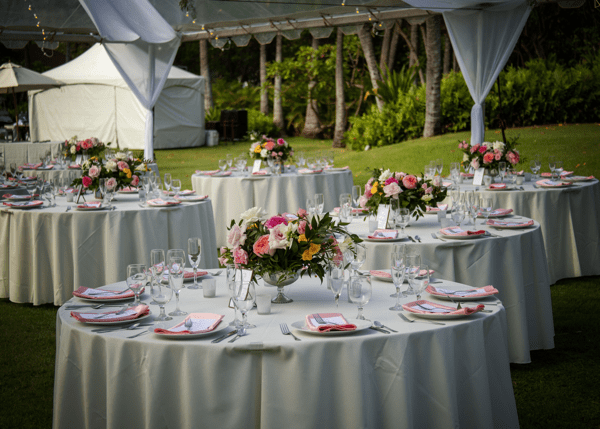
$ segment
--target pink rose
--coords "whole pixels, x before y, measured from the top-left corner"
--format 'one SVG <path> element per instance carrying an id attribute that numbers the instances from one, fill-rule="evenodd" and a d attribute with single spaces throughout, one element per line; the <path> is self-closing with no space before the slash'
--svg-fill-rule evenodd
<path id="1" fill-rule="evenodd" d="M 91 178 L 87 176 L 83 176 L 82 179 L 82 183 L 85 188 L 87 188 L 92 184 L 92 180 Z"/>
<path id="2" fill-rule="evenodd" d="M 365 190 L 373 188 L 372 187 L 372 185 L 374 181 L 374 178 L 370 178 L 366 184 L 365 186 Z"/>
<path id="3" fill-rule="evenodd" d="M 432 187 L 428 187 L 425 189 L 425 193 L 428 194 L 432 194 L 433 190 L 433 188 Z"/>
<path id="4" fill-rule="evenodd" d="M 510 151 L 506 154 L 506 155 L 509 162 L 514 165 L 518 163 L 519 161 L 519 156 L 518 152 L 515 151 L 514 153 Z"/>
<path id="5" fill-rule="evenodd" d="M 398 180 L 394 177 L 392 177 L 388 178 L 385 182 L 384 185 L 389 185 L 390 183 L 394 183 L 398 184 Z"/>
<path id="6" fill-rule="evenodd" d="M 500 161 L 502 157 L 501 153 L 497 152 L 499 153 L 495 153 L 494 157 L 496 161 Z"/>
<path id="7" fill-rule="evenodd" d="M 359 202 L 358 203 L 361 208 L 365 208 L 368 200 L 368 198 L 364 195 L 359 198 Z"/>
<path id="8" fill-rule="evenodd" d="M 221 247 L 219 252 L 220 256 L 218 259 L 220 264 L 222 265 L 226 265 L 229 263 L 229 259 L 226 255 L 228 250 L 227 247 L 223 247 L 225 246 Z"/>
<path id="9" fill-rule="evenodd" d="M 428 185 L 426 184 L 428 183 L 423 183 L 421 186 L 422 189 L 426 189 Z"/>
<path id="10" fill-rule="evenodd" d="M 473 169 L 476 170 L 478 169 L 480 165 L 479 166 L 479 161 L 477 159 L 473 159 L 470 164 Z"/>
<path id="11" fill-rule="evenodd" d="M 400 192 L 401 194 L 402 190 L 398 184 L 399 183 L 393 182 L 388 185 L 384 186 L 383 189 L 384 192 L 386 197 L 396 197 Z"/>
<path id="12" fill-rule="evenodd" d="M 133 175 L 132 178 L 131 186 L 137 186 L 139 183 L 139 177 L 137 175 Z"/>
<path id="13" fill-rule="evenodd" d="M 303 220 L 299 222 L 297 232 L 298 230 L 298 234 L 305 234 L 306 230 L 306 228 L 307 222 Z"/>
<path id="14" fill-rule="evenodd" d="M 395 175 L 395 177 L 398 182 L 399 183 L 406 174 L 402 172 L 396 172 Z"/>
<path id="15" fill-rule="evenodd" d="M 486 152 L 487 148 L 486 146 L 482 146 L 478 149 L 479 153 L 481 153 L 482 154 Z"/>
<path id="16" fill-rule="evenodd" d="M 402 182 L 403 186 L 407 189 L 415 189 L 417 185 L 418 181 L 416 177 L 413 175 L 406 175 L 402 180 Z"/>
<path id="17" fill-rule="evenodd" d="M 305 218 L 307 215 L 307 211 L 305 209 L 299 208 L 297 214 L 298 217 L 301 218 Z"/>
<path id="18" fill-rule="evenodd" d="M 278 154 L 279 156 L 283 156 L 283 152 L 279 152 Z"/>
<path id="19" fill-rule="evenodd" d="M 97 166 L 94 165 L 90 167 L 89 172 L 89 176 L 95 178 L 95 177 L 99 177 L 100 172 L 100 168 Z"/>
<path id="20" fill-rule="evenodd" d="M 475 145 L 471 147 L 470 151 L 472 154 L 476 152 L 476 150 L 477 152 L 480 146 L 480 144 L 475 144 Z"/>
<path id="21" fill-rule="evenodd" d="M 242 230 L 239 226 L 234 224 L 231 228 L 227 235 L 227 248 L 234 249 L 245 243 L 246 236 Z"/>
<path id="22" fill-rule="evenodd" d="M 117 182 L 115 178 L 111 178 L 106 181 L 106 186 L 108 190 L 112 190 L 116 188 Z"/>
<path id="23" fill-rule="evenodd" d="M 261 257 L 266 254 L 273 256 L 275 252 L 275 250 L 270 249 L 269 244 L 269 235 L 263 235 L 254 243 L 253 247 L 253 251 L 257 256 Z"/>
<path id="24" fill-rule="evenodd" d="M 288 223 L 286 219 L 284 217 L 280 216 L 274 216 L 267 220 L 266 224 L 265 222 L 265 227 L 269 229 L 272 229 L 278 225 L 281 224 L 287 225 Z"/>
<path id="25" fill-rule="evenodd" d="M 264 148 L 270 151 L 274 149 L 275 145 L 275 143 L 271 141 L 267 141 L 264 147 Z"/>
<path id="26" fill-rule="evenodd" d="M 277 141 L 277 144 L 281 145 L 279 146 L 284 146 L 285 144 L 285 140 L 281 138 L 280 137 Z"/>
<path id="27" fill-rule="evenodd" d="M 246 265 L 248 262 L 248 256 L 247 252 L 240 247 L 237 248 L 233 250 L 234 262 L 236 264 Z"/>
<path id="28" fill-rule="evenodd" d="M 272 229 L 271 229 L 269 237 L 269 246 L 271 250 L 278 249 L 286 249 L 290 245 L 291 245 L 290 241 L 287 237 L 287 226 L 283 224 L 279 224 Z"/>
<path id="29" fill-rule="evenodd" d="M 484 164 L 490 164 L 494 159 L 494 154 L 490 152 L 484 155 L 483 160 Z"/>
<path id="30" fill-rule="evenodd" d="M 117 166 L 120 171 L 122 171 L 124 169 L 129 168 L 128 164 L 124 161 L 119 161 L 118 163 L 117 161 Z"/>

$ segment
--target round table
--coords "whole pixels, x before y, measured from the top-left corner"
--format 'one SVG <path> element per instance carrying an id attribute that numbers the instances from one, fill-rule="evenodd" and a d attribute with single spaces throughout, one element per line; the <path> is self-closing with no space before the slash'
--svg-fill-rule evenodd
<path id="1" fill-rule="evenodd" d="M 455 428 L 519 427 L 509 367 L 505 312 L 502 305 L 487 306 L 492 312 L 449 321 L 443 326 L 417 322 L 409 323 L 400 320 L 397 312 L 388 310 L 393 303 L 390 284 L 373 281 L 373 296 L 365 308 L 365 317 L 379 321 L 399 332 L 387 334 L 368 329 L 349 335 L 324 337 L 293 331 L 302 341 L 281 334 L 280 323 L 291 324 L 314 312 L 341 312 L 351 323 L 357 312 L 356 306 L 341 301 L 337 311 L 331 293 L 316 279 L 301 279 L 286 289 L 294 303 L 273 306 L 271 315 L 261 315 L 251 310 L 247 319 L 257 326 L 235 342 L 210 343 L 217 335 L 186 341 L 159 338 L 152 332 L 135 338 L 126 338 L 139 331 L 117 331 L 101 334 L 91 332 L 92 328 L 74 320 L 67 309 L 61 308 L 57 315 L 57 351 L 55 376 L 53 425 L 54 429 L 75 427 L 216 428 L 252 427 L 269 428 Z M 217 298 L 203 299 L 202 291 L 182 289 L 181 308 L 186 311 L 225 314 L 224 324 L 233 319 L 233 310 L 229 309 L 224 274 L 217 279 Z M 466 286 L 445 282 L 450 287 L 462 288 Z M 167 305 L 167 313 L 175 307 L 172 302 Z M 170 321 L 173 325 L 181 321 L 180 317 Z M 409 319 L 419 320 L 404 311 Z M 157 313 L 157 306 L 151 306 L 152 312 Z"/>
<path id="2" fill-rule="evenodd" d="M 0 187 L 0 198 L 2 198 L 5 194 L 20 195 L 26 195 L 28 194 L 27 189 L 23 186 L 16 186 L 18 187 L 4 188 Z"/>
<path id="3" fill-rule="evenodd" d="M 54 166 L 54 169 L 48 170 L 24 169 L 24 176 L 31 176 L 38 177 L 46 181 L 50 181 L 59 180 L 66 185 L 70 185 L 74 179 L 82 177 L 82 170 L 80 169 L 59 168 L 58 166 Z"/>
<path id="4" fill-rule="evenodd" d="M 507 229 L 499 230 L 481 225 L 484 220 L 478 219 L 477 229 L 486 229 L 494 236 L 465 240 L 447 239 L 443 241 L 432 237 L 441 227 L 436 215 L 427 214 L 417 221 L 411 221 L 405 232 L 412 237 L 420 236 L 421 242 L 414 243 L 408 239 L 396 242 L 364 242 L 367 248 L 367 259 L 361 270 L 390 270 L 390 255 L 394 244 L 404 244 L 421 255 L 422 262 L 435 271 L 435 277 L 456 281 L 478 287 L 492 285 L 500 291 L 499 296 L 506 308 L 508 323 L 510 358 L 512 363 L 530 363 L 530 350 L 554 348 L 554 332 L 549 273 L 540 225 L 536 222 L 532 228 L 511 230 Z M 364 238 L 368 236 L 368 223 L 361 217 L 352 221 L 347 230 Z M 513 220 L 526 221 L 530 219 L 512 216 Z M 463 229 L 472 229 L 473 225 L 463 225 Z"/>
<path id="5" fill-rule="evenodd" d="M 0 231 L 2 276 L 0 280 L 0 298 L 9 298 L 12 302 L 40 304 L 49 303 L 60 305 L 73 296 L 72 292 L 80 286 L 96 287 L 126 278 L 126 265 L 136 263 L 149 263 L 151 249 L 182 248 L 187 254 L 187 240 L 191 237 L 200 237 L 202 241 L 201 267 L 218 265 L 211 200 L 163 208 L 139 208 L 137 195 L 116 194 L 115 210 L 75 211 L 76 203 L 67 203 L 65 197 L 56 197 L 57 207 L 26 210 L 2 209 L 0 213 Z M 87 201 L 93 201 L 93 196 L 87 194 Z M 71 206 L 72 210 L 66 211 L 67 206 Z"/>
<path id="6" fill-rule="evenodd" d="M 227 177 L 215 177 L 196 174 L 192 175 L 192 187 L 200 195 L 209 195 L 214 202 L 213 206 L 218 247 L 226 245 L 227 230 L 232 220 L 239 221 L 241 213 L 252 207 L 262 207 L 269 216 L 285 212 L 295 213 L 299 208 L 306 208 L 306 199 L 319 192 L 324 195 L 325 211 L 329 211 L 338 205 L 339 195 L 343 193 L 351 193 L 353 184 L 352 172 L 348 170 L 338 171 L 326 171 L 316 174 L 299 174 L 295 172 L 269 176 L 246 176 L 236 172 Z"/>
<path id="7" fill-rule="evenodd" d="M 460 191 L 478 189 L 480 194 L 492 198 L 494 208 L 510 208 L 521 215 L 534 219 L 540 223 L 542 231 L 550 273 L 551 285 L 559 279 L 584 276 L 600 275 L 600 185 L 598 179 L 587 182 L 578 182 L 571 187 L 559 189 L 535 187 L 535 181 L 524 182 L 523 186 L 524 190 L 490 191 L 481 186 L 477 187 L 464 183 L 460 185 Z"/>

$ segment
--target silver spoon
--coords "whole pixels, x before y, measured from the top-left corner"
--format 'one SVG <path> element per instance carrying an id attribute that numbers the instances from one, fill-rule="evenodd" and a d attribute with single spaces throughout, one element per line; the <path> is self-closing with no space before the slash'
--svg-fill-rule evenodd
<path id="1" fill-rule="evenodd" d="M 218 276 L 224 271 L 222 270 L 217 270 L 217 271 L 213 273 L 211 272 L 208 273 L 212 276 Z"/>
<path id="2" fill-rule="evenodd" d="M 70 205 L 68 206 L 67 207 L 65 211 L 66 212 L 70 211 L 71 207 Z"/>
<path id="3" fill-rule="evenodd" d="M 227 342 L 231 343 L 235 341 L 240 337 L 246 335 L 246 329 L 243 327 L 241 327 L 238 329 L 238 333 L 230 340 Z"/>
<path id="4" fill-rule="evenodd" d="M 185 327 L 189 329 L 190 328 L 192 327 L 193 323 L 191 319 L 189 318 L 185 320 Z"/>
<path id="5" fill-rule="evenodd" d="M 374 321 L 373 323 L 376 327 L 383 328 L 387 329 L 393 332 L 397 332 L 395 333 L 399 332 L 395 330 L 382 324 L 382 323 L 378 321 Z"/>
<path id="6" fill-rule="evenodd" d="M 415 239 L 420 243 L 421 243 L 421 239 L 420 236 L 416 235 L 415 234 Z"/>

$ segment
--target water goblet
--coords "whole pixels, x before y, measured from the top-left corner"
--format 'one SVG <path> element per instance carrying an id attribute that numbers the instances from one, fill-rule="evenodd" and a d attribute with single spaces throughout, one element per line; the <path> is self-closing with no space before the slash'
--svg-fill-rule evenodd
<path id="1" fill-rule="evenodd" d="M 356 304 L 358 308 L 358 313 L 356 319 L 361 320 L 366 320 L 363 314 L 363 307 L 370 301 L 372 293 L 371 276 L 354 275 L 350 277 L 348 285 L 348 294 L 350 301 Z"/>
<path id="2" fill-rule="evenodd" d="M 563 161 L 558 160 L 556 161 L 555 162 L 555 170 L 557 178 L 557 180 L 561 179 L 562 177 L 561 175 L 563 171 Z"/>
<path id="3" fill-rule="evenodd" d="M 354 275 L 358 275 L 357 270 L 360 269 L 366 260 L 367 249 L 365 244 L 361 243 L 357 243 L 354 247 L 354 252 L 350 252 L 351 256 L 349 259 L 351 266 L 354 271 Z"/>
<path id="4" fill-rule="evenodd" d="M 474 228 L 475 230 L 477 215 L 478 217 L 480 207 L 480 205 L 479 207 L 480 201 L 479 197 L 475 196 L 474 197 L 469 206 L 469 212 L 472 218 Z"/>
<path id="5" fill-rule="evenodd" d="M 421 255 L 411 254 L 406 256 L 405 261 L 406 259 L 406 274 L 408 277 L 409 287 L 406 292 L 407 296 L 415 293 L 414 286 L 414 281 L 416 277 L 420 274 L 421 266 Z"/>
<path id="6" fill-rule="evenodd" d="M 219 170 L 220 168 L 221 172 L 225 172 L 225 171 L 227 167 L 227 159 L 220 159 L 218 162 Z"/>
<path id="7" fill-rule="evenodd" d="M 324 206 L 324 195 L 319 193 L 314 195 L 314 199 L 315 197 L 315 208 L 316 214 L 320 216 L 321 215 L 323 214 Z"/>
<path id="8" fill-rule="evenodd" d="M 163 249 L 152 249 L 150 256 L 150 271 L 154 279 L 158 283 L 162 283 L 163 279 L 163 273 L 165 269 L 165 254 Z"/>
<path id="9" fill-rule="evenodd" d="M 104 200 L 105 198 L 106 200 L 106 180 L 108 180 L 104 178 L 100 178 L 99 181 L 99 190 Z"/>
<path id="10" fill-rule="evenodd" d="M 484 224 L 486 224 L 490 214 L 491 213 L 493 204 L 492 203 L 492 199 L 490 198 L 481 197 L 480 200 L 480 212 L 481 214 L 484 218 Z"/>
<path id="11" fill-rule="evenodd" d="M 174 194 L 174 198 L 178 196 L 181 189 L 181 183 L 180 179 L 172 179 L 171 186 L 172 189 Z"/>
<path id="12" fill-rule="evenodd" d="M 171 174 L 169 173 L 165 173 L 164 176 L 164 183 L 165 189 L 169 192 L 171 188 L 172 178 Z"/>
<path id="13" fill-rule="evenodd" d="M 198 267 L 201 257 L 201 238 L 193 237 L 188 239 L 188 257 L 193 268 L 194 274 L 194 281 L 193 285 L 188 286 L 188 289 L 201 289 L 202 287 L 201 283 L 199 284 L 197 280 L 197 271 Z"/>
<path id="14" fill-rule="evenodd" d="M 235 264 L 226 264 L 226 279 L 229 293 L 232 303 L 234 298 L 235 288 L 235 283 L 236 269 Z M 237 313 L 237 307 L 233 303 L 234 315 L 234 320 L 228 325 L 236 327 L 236 330 L 240 326 L 241 322 L 238 318 Z"/>
<path id="15" fill-rule="evenodd" d="M 400 225 L 401 229 L 401 233 L 404 237 L 405 233 L 405 228 L 408 224 L 410 220 L 410 210 L 407 208 L 399 208 L 398 210 L 397 223 Z"/>
<path id="16" fill-rule="evenodd" d="M 537 161 L 535 160 L 531 160 L 530 163 L 530 168 L 533 174 L 533 178 L 536 179 L 537 179 L 537 174 L 539 170 Z"/>
<path id="17" fill-rule="evenodd" d="M 229 170 L 231 168 L 233 164 L 233 155 L 231 154 L 227 154 L 226 157 L 226 162 Z"/>
<path id="18" fill-rule="evenodd" d="M 347 223 L 352 222 L 352 197 L 348 194 L 340 194 L 340 207 L 339 216 L 340 222 Z"/>
<path id="19" fill-rule="evenodd" d="M 464 204 L 460 203 L 458 203 L 454 206 L 451 217 L 457 225 L 460 228 L 461 224 L 465 217 L 465 208 Z"/>
<path id="20" fill-rule="evenodd" d="M 244 281 L 241 270 L 237 270 L 240 271 L 236 274 L 233 289 L 234 287 L 233 298 L 234 304 L 242 315 L 242 321 L 240 327 L 247 329 L 256 327 L 248 323 L 247 316 L 248 311 L 253 308 L 255 303 L 256 293 L 254 281 L 250 280 L 249 282 Z"/>
<path id="21" fill-rule="evenodd" d="M 465 205 L 466 205 L 465 209 L 466 215 L 470 215 L 471 207 L 475 201 L 478 197 L 473 190 L 469 190 L 464 192 Z"/>
<path id="22" fill-rule="evenodd" d="M 506 173 L 507 165 L 508 164 L 504 161 L 500 161 L 498 165 L 499 165 L 499 170 L 501 178 L 501 182 L 504 183 L 504 177 Z"/>
<path id="23" fill-rule="evenodd" d="M 555 170 L 556 162 L 556 157 L 554 156 L 549 156 L 548 160 L 550 171 L 551 169 L 551 177 L 554 181 Z"/>
<path id="24" fill-rule="evenodd" d="M 399 217 L 400 217 L 399 211 L 401 207 L 401 203 L 400 203 L 399 199 L 395 199 L 393 197 L 390 201 L 390 210 L 388 223 L 391 228 L 395 230 L 397 223 L 401 222 L 400 221 Z"/>
<path id="25" fill-rule="evenodd" d="M 330 262 L 327 268 L 327 272 L 328 276 L 329 284 L 334 295 L 335 302 L 336 304 L 336 308 L 339 308 L 339 298 L 344 285 L 344 265 L 343 260 L 334 260 Z"/>
<path id="26" fill-rule="evenodd" d="M 315 201 L 314 197 L 312 198 L 307 198 L 306 201 L 306 208 L 308 215 L 312 218 L 316 213 L 316 208 Z"/>
<path id="27" fill-rule="evenodd" d="M 421 300 L 421 295 L 425 290 L 429 284 L 430 280 L 429 269 L 427 265 L 420 265 L 420 271 L 413 281 L 413 288 L 416 295 L 417 300 Z"/>
<path id="28" fill-rule="evenodd" d="M 436 160 L 436 169 L 437 173 L 441 176 L 443 168 L 443 159 L 439 158 L 437 159 Z"/>
<path id="29" fill-rule="evenodd" d="M 135 301 L 129 305 L 132 307 L 142 304 L 139 297 L 142 288 L 146 285 L 147 279 L 146 264 L 131 264 L 127 266 L 127 276 L 126 281 L 128 288 L 132 290 L 135 296 Z"/>
<path id="30" fill-rule="evenodd" d="M 156 281 L 154 275 L 151 282 L 151 296 L 153 301 L 159 306 L 160 310 L 160 314 L 154 321 L 167 321 L 172 320 L 172 317 L 167 316 L 165 309 L 165 305 L 171 301 L 173 293 L 173 290 L 168 283 L 164 283 L 160 280 Z M 164 259 L 164 253 L 163 256 Z"/>
<path id="31" fill-rule="evenodd" d="M 396 298 L 396 304 L 392 307 L 390 307 L 390 310 L 395 311 L 402 311 L 403 309 L 400 303 L 400 297 L 404 298 L 406 295 L 400 291 L 402 285 L 406 274 L 406 264 L 404 252 L 400 253 L 394 251 L 391 255 L 391 272 L 392 280 L 396 290 L 395 296 Z"/>
<path id="32" fill-rule="evenodd" d="M 185 263 L 185 252 L 180 249 L 170 249 L 167 253 L 166 261 L 169 272 L 169 282 L 176 296 L 176 310 L 168 314 L 171 316 L 187 315 L 187 312 L 180 310 L 179 305 L 179 294 L 182 288 L 184 288 L 183 280 Z"/>

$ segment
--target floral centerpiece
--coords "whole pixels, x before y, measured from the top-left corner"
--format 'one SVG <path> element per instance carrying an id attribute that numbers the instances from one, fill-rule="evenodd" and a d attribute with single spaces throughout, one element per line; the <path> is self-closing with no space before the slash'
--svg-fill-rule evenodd
<path id="1" fill-rule="evenodd" d="M 438 175 L 432 179 L 426 180 L 420 177 L 400 172 L 393 172 L 388 169 L 384 171 L 381 169 L 374 169 L 371 177 L 365 186 L 365 192 L 359 199 L 359 203 L 360 207 L 368 209 L 369 213 L 375 215 L 380 204 L 389 205 L 394 198 L 400 200 L 400 207 L 407 208 L 418 217 L 423 215 L 427 206 L 436 206 L 438 202 L 442 202 L 446 197 L 447 192 L 445 188 L 441 186 L 441 179 Z"/>
<path id="2" fill-rule="evenodd" d="M 98 157 L 111 143 L 104 144 L 94 137 L 83 140 L 78 140 L 76 135 L 70 139 L 65 141 L 63 148 L 63 153 L 66 158 L 70 156 L 73 161 L 77 155 L 86 154 L 90 157 Z"/>
<path id="3" fill-rule="evenodd" d="M 82 169 L 82 177 L 75 179 L 72 183 L 73 187 L 83 186 L 85 190 L 95 191 L 99 189 L 99 182 L 102 178 L 107 179 L 106 184 L 107 189 L 112 190 L 117 190 L 129 186 L 138 186 L 140 179 L 140 174 L 144 173 L 148 170 L 147 163 L 139 159 L 135 158 L 129 157 L 123 152 L 118 152 L 113 159 L 108 160 L 104 165 L 102 160 L 95 156 L 83 162 Z"/>
<path id="4" fill-rule="evenodd" d="M 498 171 L 500 162 L 507 162 L 514 166 L 520 161 L 520 153 L 515 149 L 516 143 L 516 139 L 513 140 L 506 143 L 496 141 L 492 143 L 488 142 L 479 143 L 472 145 L 465 141 L 459 142 L 458 148 L 464 152 L 463 159 L 461 165 L 466 169 L 472 167 L 475 171 L 482 166 L 490 170 L 494 170 Z"/>
<path id="5" fill-rule="evenodd" d="M 251 158 L 259 160 L 265 160 L 272 159 L 276 162 L 280 162 L 285 161 L 292 157 L 293 157 L 293 150 L 284 139 L 280 138 L 276 140 L 263 135 L 261 141 L 253 143 L 249 149 Z"/>
<path id="6" fill-rule="evenodd" d="M 267 218 L 261 208 L 254 207 L 241 214 L 241 220 L 237 223 L 233 219 L 227 236 L 227 245 L 220 249 L 219 262 L 223 265 L 234 264 L 239 268 L 247 269 L 264 279 L 277 275 L 279 284 L 295 276 L 316 275 L 323 281 L 326 266 L 333 260 L 343 260 L 343 252 L 354 251 L 354 244 L 362 241 L 357 235 L 349 234 L 343 227 L 345 223 L 336 224 L 328 213 L 321 217 L 315 216 L 310 219 L 306 210 L 300 208 L 295 216 L 284 216 L 278 215 Z M 338 241 L 334 234 L 345 237 L 344 241 Z"/>

